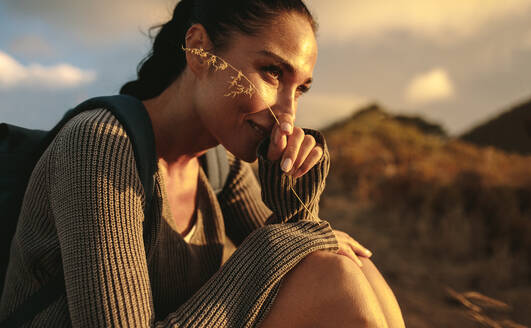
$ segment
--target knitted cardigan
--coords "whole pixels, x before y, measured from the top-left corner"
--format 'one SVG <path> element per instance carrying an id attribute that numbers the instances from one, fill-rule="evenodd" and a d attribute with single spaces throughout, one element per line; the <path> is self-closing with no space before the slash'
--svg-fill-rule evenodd
<path id="1" fill-rule="evenodd" d="M 317 165 L 306 175 L 294 181 L 282 173 L 277 162 L 268 161 L 264 156 L 267 145 L 263 144 L 259 150 L 259 173 L 261 189 L 248 164 L 229 156 L 230 172 L 225 188 L 216 196 L 201 168 L 198 183 L 197 226 L 188 244 L 176 230 L 168 203 L 163 175 L 158 172 L 155 177 L 155 192 L 150 212 L 144 215 L 145 194 L 139 178 L 131 143 L 123 127 L 111 113 L 103 108 L 81 113 L 67 123 L 41 157 L 33 172 L 26 192 L 16 233 L 11 247 L 10 260 L 0 305 L 0 321 L 5 318 L 28 298 L 63 270 L 65 279 L 66 293 L 27 323 L 27 327 L 256 327 L 271 308 L 285 274 L 307 255 L 317 250 L 337 250 L 337 241 L 328 223 L 317 218 L 319 197 L 324 188 L 329 166 L 329 156 L 323 137 L 316 131 L 308 130 L 324 148 L 324 155 Z M 294 188 L 312 214 L 307 213 L 289 189 L 289 183 L 295 183 Z"/>

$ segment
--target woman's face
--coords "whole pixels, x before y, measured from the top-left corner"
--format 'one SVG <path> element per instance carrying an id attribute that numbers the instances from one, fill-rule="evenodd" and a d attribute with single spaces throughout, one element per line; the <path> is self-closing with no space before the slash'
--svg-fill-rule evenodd
<path id="1" fill-rule="evenodd" d="M 229 69 L 210 73 L 201 83 L 198 98 L 198 111 L 205 127 L 214 138 L 238 158 L 251 162 L 256 159 L 256 149 L 260 142 L 269 135 L 276 122 L 268 109 L 268 104 L 276 115 L 289 115 L 294 122 L 298 98 L 310 88 L 312 74 L 317 57 L 317 45 L 311 25 L 303 15 L 286 13 L 276 19 L 256 36 L 250 36 L 239 33 L 234 33 L 230 43 L 223 52 L 218 55 L 237 68 L 251 81 L 258 90 L 251 96 L 241 94 L 235 97 L 225 96 L 229 91 L 231 78 L 237 74 Z M 250 86 L 244 79 L 241 83 L 246 87 Z"/>

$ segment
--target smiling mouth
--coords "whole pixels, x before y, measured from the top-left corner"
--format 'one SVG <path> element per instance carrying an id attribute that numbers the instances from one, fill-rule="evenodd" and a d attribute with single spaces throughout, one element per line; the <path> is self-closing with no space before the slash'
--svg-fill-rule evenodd
<path id="1" fill-rule="evenodd" d="M 270 133 L 270 129 L 268 129 L 250 120 L 247 121 L 247 122 L 251 128 L 255 131 L 257 135 L 261 138 L 268 136 Z"/>

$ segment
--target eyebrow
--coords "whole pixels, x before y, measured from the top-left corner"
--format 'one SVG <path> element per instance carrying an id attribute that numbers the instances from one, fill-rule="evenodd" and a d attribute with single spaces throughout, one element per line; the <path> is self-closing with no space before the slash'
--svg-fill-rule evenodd
<path id="1" fill-rule="evenodd" d="M 295 71 L 294 66 L 286 60 L 278 55 L 270 51 L 266 50 L 262 50 L 258 52 L 258 53 L 272 58 L 279 62 L 289 73 L 293 74 Z M 303 83 L 306 84 L 311 84 L 313 81 L 312 77 L 310 77 Z"/>

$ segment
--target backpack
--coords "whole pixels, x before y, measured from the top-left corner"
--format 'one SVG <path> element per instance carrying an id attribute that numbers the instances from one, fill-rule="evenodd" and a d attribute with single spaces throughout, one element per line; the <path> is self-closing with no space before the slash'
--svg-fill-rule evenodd
<path id="1" fill-rule="evenodd" d="M 34 167 L 48 146 L 60 130 L 71 118 L 84 111 L 92 109 L 103 108 L 110 110 L 123 126 L 132 143 L 138 172 L 146 194 L 145 213 L 149 210 L 154 190 L 154 175 L 157 169 L 154 137 L 150 119 L 142 102 L 133 97 L 125 95 L 117 95 L 89 99 L 67 112 L 56 126 L 51 131 L 32 130 L 4 123 L 0 123 L 0 212 L 3 218 L 0 240 L 0 296 L 3 289 L 8 263 L 11 242 L 15 232 L 25 191 Z M 64 278 L 62 274 L 33 295 L 5 320 L 0 323 L 0 327 L 9 326 L 19 326 L 30 319 L 60 296 L 64 291 Z M 229 172 L 226 150 L 221 145 L 209 150 L 201 160 L 205 168 L 210 183 L 217 195 L 223 189 Z"/>

